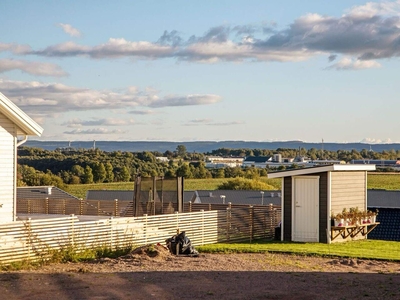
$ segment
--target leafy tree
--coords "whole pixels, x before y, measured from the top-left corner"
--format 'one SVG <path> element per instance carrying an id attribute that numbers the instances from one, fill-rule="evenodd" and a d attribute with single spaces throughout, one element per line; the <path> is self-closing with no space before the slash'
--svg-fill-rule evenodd
<path id="1" fill-rule="evenodd" d="M 110 162 L 107 162 L 105 166 L 106 174 L 105 181 L 108 182 L 113 182 L 114 180 L 113 166 L 112 165 Z"/>
<path id="2" fill-rule="evenodd" d="M 183 163 L 176 171 L 176 175 L 180 177 L 191 178 L 192 176 L 192 174 L 189 165 L 187 163 Z"/>
<path id="3" fill-rule="evenodd" d="M 186 156 L 186 154 L 187 150 L 185 145 L 178 145 L 176 149 L 178 156 L 182 157 L 182 158 Z"/>
<path id="4" fill-rule="evenodd" d="M 93 182 L 93 176 L 92 169 L 91 167 L 87 165 L 84 170 L 84 173 L 82 178 L 82 182 L 86 184 L 94 183 Z"/>
<path id="5" fill-rule="evenodd" d="M 120 175 L 121 181 L 127 182 L 130 181 L 131 176 L 129 171 L 127 167 L 125 166 L 123 167 L 122 167 Z"/>
<path id="6" fill-rule="evenodd" d="M 98 183 L 102 183 L 105 179 L 107 174 L 105 167 L 103 163 L 96 163 L 92 166 L 93 174 L 93 178 L 94 182 Z"/>

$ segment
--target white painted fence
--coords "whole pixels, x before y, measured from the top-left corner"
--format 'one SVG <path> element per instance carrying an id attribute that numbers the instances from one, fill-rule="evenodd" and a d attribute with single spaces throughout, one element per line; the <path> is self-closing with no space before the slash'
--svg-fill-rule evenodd
<path id="1" fill-rule="evenodd" d="M 165 240 L 176 234 L 178 229 L 185 232 L 194 246 L 214 243 L 218 242 L 218 223 L 226 219 L 226 212 L 213 210 L 188 213 L 137 217 L 100 219 L 95 221 L 81 221 L 74 215 L 66 217 L 35 220 L 31 219 L 4 224 L 0 224 L 0 263 L 8 263 L 18 261 L 48 259 L 53 250 L 67 249 L 71 247 L 75 250 L 100 247 L 107 247 L 113 249 L 129 246 L 138 246 L 159 243 L 165 244 Z"/>

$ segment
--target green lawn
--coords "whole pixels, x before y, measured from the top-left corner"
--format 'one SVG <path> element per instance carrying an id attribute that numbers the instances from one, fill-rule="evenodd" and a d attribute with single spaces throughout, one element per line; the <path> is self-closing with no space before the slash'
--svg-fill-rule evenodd
<path id="1" fill-rule="evenodd" d="M 260 241 L 249 244 L 250 243 L 224 244 L 214 244 L 196 247 L 200 252 L 207 253 L 260 253 L 264 252 L 287 253 L 303 255 L 356 258 L 365 259 L 373 259 L 395 261 L 400 261 L 400 242 L 369 240 L 351 241 L 350 242 L 329 244 L 315 243 L 303 243 L 272 241 Z"/>

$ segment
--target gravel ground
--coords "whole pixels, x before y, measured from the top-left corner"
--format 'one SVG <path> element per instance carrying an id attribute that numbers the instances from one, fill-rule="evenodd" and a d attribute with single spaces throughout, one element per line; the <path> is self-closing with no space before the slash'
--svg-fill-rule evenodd
<path id="1" fill-rule="evenodd" d="M 0 273 L 0 299 L 55 299 L 59 300 L 70 299 L 245 299 L 394 299 L 400 299 L 400 263 L 369 260 L 338 259 L 265 253 L 266 254 L 201 254 L 197 257 L 174 256 L 161 246 L 150 252 L 145 246 L 126 256 L 115 259 L 105 259 L 84 263 L 51 264 L 35 269 Z"/>

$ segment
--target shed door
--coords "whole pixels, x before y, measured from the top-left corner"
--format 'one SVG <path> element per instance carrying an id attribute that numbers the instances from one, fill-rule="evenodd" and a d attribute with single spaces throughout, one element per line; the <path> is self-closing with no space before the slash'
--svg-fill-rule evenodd
<path id="1" fill-rule="evenodd" d="M 301 242 L 319 242 L 319 176 L 302 176 L 300 177 L 294 177 L 293 183 L 293 202 L 294 206 L 293 223 L 293 236 L 291 240 Z"/>

